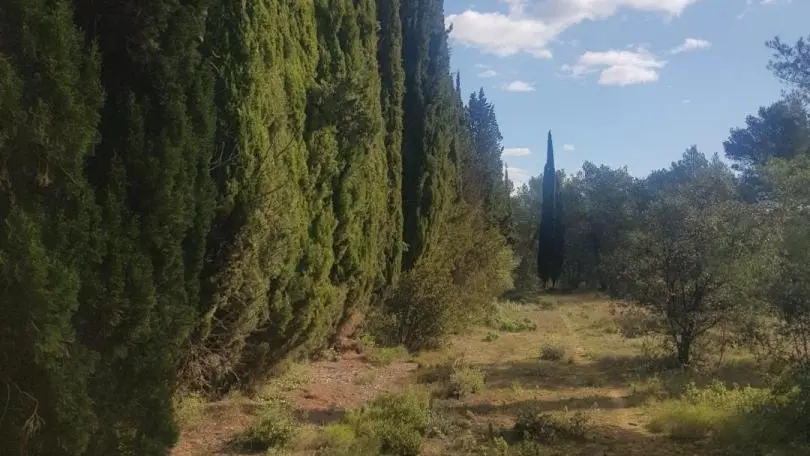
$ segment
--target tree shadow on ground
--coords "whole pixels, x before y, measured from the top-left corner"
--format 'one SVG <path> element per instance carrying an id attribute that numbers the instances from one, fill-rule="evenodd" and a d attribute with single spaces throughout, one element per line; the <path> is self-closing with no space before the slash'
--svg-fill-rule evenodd
<path id="1" fill-rule="evenodd" d="M 739 385 L 763 386 L 767 384 L 767 376 L 754 361 L 738 361 L 727 363 L 716 368 L 698 369 L 673 368 L 671 363 L 666 360 L 635 356 L 602 356 L 593 361 L 582 363 L 571 363 L 563 361 L 552 361 L 530 360 L 506 363 L 500 363 L 484 366 L 488 388 L 507 388 L 517 384 L 525 388 L 534 388 L 551 390 L 585 388 L 627 387 L 654 379 L 660 382 L 662 389 L 670 394 L 679 394 L 689 382 L 694 382 L 699 386 L 705 385 L 714 380 L 720 380 L 728 386 Z"/>
<path id="2" fill-rule="evenodd" d="M 599 409 L 604 410 L 639 407 L 655 394 L 646 390 L 641 392 L 635 392 L 625 396 L 612 396 L 595 394 L 584 397 L 546 399 L 536 398 L 507 403 L 495 404 L 491 403 L 463 404 L 449 407 L 454 411 L 460 413 L 466 413 L 471 412 L 476 415 L 484 416 L 491 415 L 505 415 L 516 416 L 520 410 L 531 410 L 540 413 Z"/>
<path id="3" fill-rule="evenodd" d="M 294 412 L 294 417 L 298 422 L 311 424 L 320 426 L 324 426 L 342 421 L 346 417 L 347 411 L 342 408 L 332 408 L 324 409 L 321 408 L 317 409 L 299 409 Z"/>
<path id="4" fill-rule="evenodd" d="M 636 429 L 605 425 L 592 425 L 588 427 L 584 441 L 552 442 L 547 445 L 538 445 L 538 455 L 549 456 L 690 456 L 711 456 L 723 454 L 721 451 L 707 443 L 690 443 L 676 442 L 662 436 L 652 435 Z"/>

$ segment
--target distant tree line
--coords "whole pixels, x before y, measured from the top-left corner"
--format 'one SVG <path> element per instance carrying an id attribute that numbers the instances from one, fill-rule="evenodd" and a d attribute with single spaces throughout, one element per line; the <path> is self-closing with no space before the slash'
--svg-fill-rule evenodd
<path id="1" fill-rule="evenodd" d="M 520 256 L 516 272 L 517 293 L 557 285 L 563 289 L 597 289 L 647 308 L 660 318 L 678 363 L 692 364 L 697 346 L 714 330 L 731 325 L 743 332 L 737 336 L 745 340 L 779 338 L 781 342 L 770 345 L 792 347 L 786 355 L 796 365 L 810 364 L 810 258 L 806 257 L 810 218 L 810 175 L 807 168 L 810 161 L 810 53 L 805 39 L 789 46 L 777 38 L 767 44 L 774 52 L 769 68 L 788 85 L 783 98 L 746 118 L 744 127 L 732 129 L 723 145 L 730 167 L 716 154 L 709 159 L 693 145 L 672 165 L 642 178 L 631 177 L 626 168 L 615 169 L 586 162 L 580 171 L 569 175 L 555 168 L 550 134 L 545 172 L 517 189 L 511 198 L 516 237 L 515 250 Z"/>

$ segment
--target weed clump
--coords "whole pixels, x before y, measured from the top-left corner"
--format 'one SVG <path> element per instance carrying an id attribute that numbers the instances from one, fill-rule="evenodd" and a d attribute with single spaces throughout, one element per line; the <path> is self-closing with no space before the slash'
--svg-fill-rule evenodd
<path id="1" fill-rule="evenodd" d="M 581 441 L 586 439 L 588 426 L 590 422 L 589 416 L 583 412 L 579 411 L 571 414 L 555 415 L 532 409 L 523 409 L 518 412 L 517 419 L 512 431 L 516 439 L 533 441 L 540 443 L 552 443 L 560 441 Z"/>
<path id="2" fill-rule="evenodd" d="M 693 382 L 687 386 L 681 398 L 664 402 L 656 406 L 652 419 L 647 428 L 653 432 L 663 433 L 676 440 L 695 441 L 712 436 L 722 440 L 737 440 L 733 435 L 746 433 L 740 431 L 741 426 L 745 426 L 744 417 L 767 403 L 772 396 L 768 390 L 748 387 L 742 388 L 727 388 L 721 381 L 715 381 L 706 388 L 698 388 Z"/>
<path id="3" fill-rule="evenodd" d="M 480 368 L 473 366 L 461 360 L 457 360 L 451 367 L 447 387 L 448 396 L 459 399 L 464 398 L 477 393 L 483 390 L 485 386 L 485 378 L 484 374 Z"/>
<path id="4" fill-rule="evenodd" d="M 565 347 L 559 344 L 546 344 L 541 347 L 540 359 L 546 361 L 559 361 L 564 359 L 566 351 Z"/>
<path id="5" fill-rule="evenodd" d="M 513 333 L 535 331 L 537 327 L 536 323 L 525 317 L 521 319 L 516 318 L 506 312 L 502 305 L 496 305 L 486 319 L 486 325 L 491 328 L 500 331 Z"/>
<path id="6" fill-rule="evenodd" d="M 429 394 L 422 390 L 409 390 L 402 393 L 382 395 L 370 403 L 349 412 L 343 422 L 326 426 L 318 450 L 319 454 L 330 455 L 374 456 L 382 454 L 397 456 L 418 456 L 431 423 L 430 400 Z"/>
<path id="7" fill-rule="evenodd" d="M 234 449 L 241 451 L 252 452 L 267 451 L 273 448 L 283 448 L 289 445 L 295 437 L 297 432 L 297 427 L 289 410 L 280 403 L 271 402 L 261 408 L 257 423 L 235 437 L 231 444 Z"/>

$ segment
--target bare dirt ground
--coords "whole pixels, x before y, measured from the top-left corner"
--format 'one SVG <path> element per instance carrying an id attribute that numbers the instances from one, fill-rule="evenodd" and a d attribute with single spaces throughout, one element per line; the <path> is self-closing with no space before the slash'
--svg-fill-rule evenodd
<path id="1" fill-rule="evenodd" d="M 354 352 L 346 352 L 336 361 L 318 361 L 302 367 L 291 380 L 296 384 L 290 391 L 284 391 L 287 400 L 291 401 L 299 421 L 319 426 L 340 420 L 347 410 L 359 406 L 384 392 L 397 391 L 411 378 L 417 364 L 407 361 L 398 361 L 384 367 L 375 367 L 366 362 L 361 355 Z M 255 412 L 262 405 L 259 401 L 242 397 L 234 397 L 204 405 L 201 419 L 183 429 L 178 442 L 169 456 L 233 456 L 242 454 L 229 449 L 228 444 L 233 437 L 251 426 L 256 420 Z"/>

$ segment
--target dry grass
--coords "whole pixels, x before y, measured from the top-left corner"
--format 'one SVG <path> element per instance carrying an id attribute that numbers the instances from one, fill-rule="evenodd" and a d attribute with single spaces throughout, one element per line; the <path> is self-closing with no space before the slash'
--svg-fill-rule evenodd
<path id="1" fill-rule="evenodd" d="M 621 321 L 613 303 L 595 294 L 539 296 L 522 304 L 504 304 L 500 309 L 512 320 L 537 325 L 535 330 L 518 332 L 498 331 L 490 327 L 482 327 L 455 337 L 445 349 L 417 354 L 412 361 L 417 367 L 414 372 L 398 369 L 403 360 L 396 360 L 386 369 L 358 368 L 345 372 L 346 379 L 340 379 L 347 360 L 323 363 L 335 369 L 330 380 L 312 378 L 309 383 L 299 386 L 297 391 L 312 391 L 314 381 L 324 390 L 318 396 L 338 396 L 325 390 L 351 387 L 364 389 L 381 383 L 374 375 L 401 371 L 412 379 L 435 389 L 434 405 L 445 417 L 435 425 L 449 429 L 428 437 L 422 447 L 422 454 L 501 454 L 497 448 L 488 453 L 482 448 L 504 444 L 503 436 L 514 448 L 509 454 L 522 454 L 515 445 L 524 445 L 509 439 L 505 431 L 512 429 L 519 414 L 529 410 L 544 414 L 552 422 L 578 412 L 588 413 L 586 439 L 582 441 L 561 441 L 545 446 L 540 454 L 579 455 L 610 454 L 635 455 L 714 455 L 706 444 L 675 441 L 649 431 L 647 427 L 653 417 L 651 404 L 680 395 L 687 384 L 706 385 L 716 378 L 727 384 L 756 385 L 763 381 L 752 359 L 738 354 L 726 357 L 723 366 L 707 368 L 699 373 L 667 370 L 652 348 L 660 341 L 635 328 L 645 326 L 643 321 Z M 453 360 L 462 359 L 482 372 L 487 386 L 460 397 L 448 398 L 445 393 Z M 311 442 L 323 440 L 323 422 L 310 421 L 300 433 L 293 454 L 313 454 Z M 554 361 L 540 360 L 541 350 L 544 345 L 564 348 L 564 357 Z"/>

